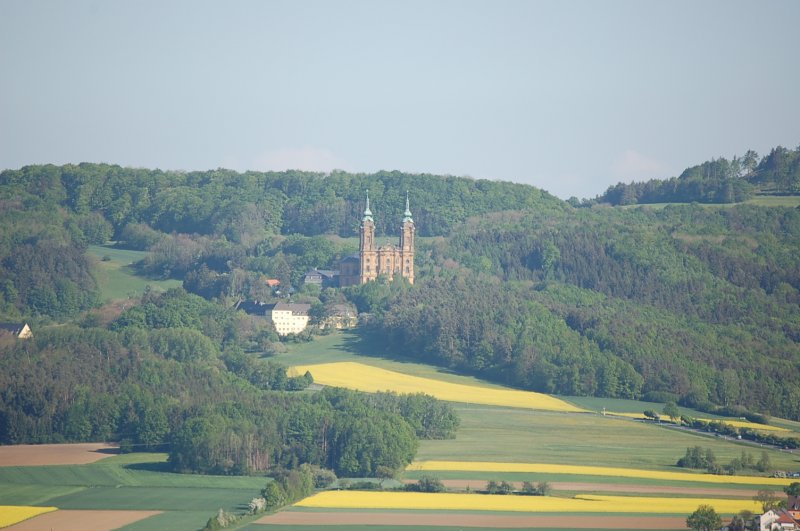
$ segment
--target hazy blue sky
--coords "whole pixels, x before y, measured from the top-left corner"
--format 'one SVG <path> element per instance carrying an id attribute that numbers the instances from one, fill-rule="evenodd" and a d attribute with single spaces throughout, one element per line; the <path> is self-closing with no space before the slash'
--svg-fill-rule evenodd
<path id="1" fill-rule="evenodd" d="M 753 149 L 763 155 L 773 146 L 797 147 L 800 137 L 800 1 L 432 1 L 70 1 L 0 0 L 0 168 L 16 168 L 31 163 L 104 162 L 161 169 L 286 169 L 373 171 L 381 169 L 459 175 L 530 183 L 562 197 L 592 197 L 616 182 L 677 175 L 688 165 Z"/>

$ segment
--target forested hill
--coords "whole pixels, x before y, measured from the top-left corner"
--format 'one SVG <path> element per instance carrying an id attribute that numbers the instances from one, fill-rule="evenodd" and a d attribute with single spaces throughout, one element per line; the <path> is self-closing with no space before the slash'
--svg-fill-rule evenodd
<path id="1" fill-rule="evenodd" d="M 559 200 L 533 187 L 513 183 L 442 176 L 388 172 L 354 174 L 338 171 L 327 174 L 294 171 L 239 173 L 223 169 L 199 172 L 181 172 L 124 168 L 112 165 L 83 163 L 78 165 L 52 166 L 29 166 L 0 173 L 0 184 L 7 199 L 19 198 L 20 191 L 25 193 L 26 208 L 37 205 L 35 198 L 50 206 L 57 205 L 81 216 L 101 214 L 117 237 L 128 224 L 144 223 L 159 231 L 221 236 L 236 242 L 271 234 L 337 234 L 344 237 L 356 235 L 368 190 L 378 234 L 396 234 L 404 211 L 406 191 L 410 192 L 411 205 L 421 236 L 446 235 L 452 226 L 471 216 L 495 211 L 527 209 L 541 203 L 558 204 Z M 91 223 L 82 220 L 83 227 Z"/>
<path id="2" fill-rule="evenodd" d="M 396 349 L 465 371 L 484 373 L 520 387 L 565 394 L 640 397 L 661 401 L 674 399 L 695 407 L 744 405 L 755 410 L 797 418 L 800 407 L 800 243 L 800 209 L 743 206 L 716 208 L 687 205 L 653 209 L 577 209 L 558 214 L 530 212 L 518 219 L 488 220 L 460 228 L 440 250 L 443 270 L 382 304 L 381 330 Z"/>
<path id="3" fill-rule="evenodd" d="M 555 393 L 676 400 L 702 408 L 723 405 L 800 418 L 800 210 L 784 207 L 675 205 L 659 209 L 575 208 L 531 186 L 460 178 L 392 173 L 368 175 L 210 171 L 183 173 L 83 164 L 75 166 L 32 166 L 0 173 L 0 320 L 35 318 L 38 323 L 74 321 L 91 330 L 116 326 L 93 315 L 101 298 L 85 245 L 114 239 L 127 248 L 149 251 L 138 267 L 144 275 L 182 279 L 184 289 L 216 305 L 220 312 L 232 312 L 238 300 L 276 300 L 264 282 L 265 276 L 297 288 L 296 301 L 311 304 L 315 320 L 339 304 L 350 302 L 370 313 L 389 350 L 525 388 Z M 343 290 L 302 287 L 301 278 L 310 267 L 335 269 L 339 259 L 356 250 L 355 235 L 368 188 L 380 230 L 395 235 L 408 189 L 419 235 L 417 244 L 415 285 L 376 282 Z M 235 345 L 249 352 L 274 352 L 280 345 L 270 325 L 238 317 L 231 320 L 218 348 Z M 161 345 L 151 337 L 146 345 Z"/>
<path id="4" fill-rule="evenodd" d="M 758 154 L 750 149 L 742 157 L 734 156 L 729 160 L 723 157 L 690 167 L 683 171 L 680 176 L 667 179 L 654 179 L 644 182 L 620 183 L 611 187 L 602 195 L 590 202 L 609 203 L 613 205 L 647 204 L 672 202 L 727 203 L 743 202 L 757 194 L 779 195 L 800 193 L 800 146 L 793 150 L 779 146 L 771 150 L 769 154 L 759 159 Z"/>

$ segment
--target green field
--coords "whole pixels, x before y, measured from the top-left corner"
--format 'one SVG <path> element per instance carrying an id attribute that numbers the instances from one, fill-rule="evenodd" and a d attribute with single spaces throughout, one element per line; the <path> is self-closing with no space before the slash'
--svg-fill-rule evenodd
<path id="1" fill-rule="evenodd" d="M 165 471 L 165 454 L 136 453 L 111 457 L 90 465 L 7 467 L 0 467 L 0 505 L 56 506 L 61 509 L 160 510 L 166 512 L 124 528 L 135 530 L 155 529 L 180 531 L 198 529 L 220 508 L 241 513 L 252 498 L 257 496 L 267 480 L 261 477 L 212 476 L 178 474 Z"/>
<path id="2" fill-rule="evenodd" d="M 132 264 L 136 263 L 148 254 L 143 251 L 123 250 L 107 245 L 100 246 L 93 245 L 88 248 L 89 255 L 97 259 L 95 271 L 101 294 L 101 300 L 108 301 L 135 297 L 142 294 L 148 286 L 152 289 L 162 290 L 182 286 L 182 281 L 173 279 L 163 280 L 149 279 L 138 275 Z"/>
<path id="3" fill-rule="evenodd" d="M 757 460 L 763 448 L 750 443 L 733 441 L 666 426 L 594 414 L 557 413 L 454 403 L 462 422 L 455 441 L 422 441 L 417 456 L 419 460 L 499 461 L 586 464 L 670 470 L 689 446 L 699 445 L 712 448 L 719 461 L 725 463 L 748 450 Z M 293 345 L 288 353 L 278 356 L 278 360 L 288 365 L 322 363 L 340 361 L 354 361 L 417 376 L 486 387 L 502 387 L 476 378 L 459 375 L 447 370 L 415 362 L 390 359 L 376 337 L 356 332 L 344 332 L 318 338 L 309 343 Z M 560 397 L 581 407 L 594 411 L 641 412 L 648 408 L 661 412 L 664 404 L 629 400 L 588 397 Z M 800 455 L 770 450 L 769 454 L 775 469 L 800 470 Z M 700 418 L 725 418 L 681 407 L 682 414 Z M 796 430 L 797 423 L 776 420 L 773 424 Z"/>
<path id="4" fill-rule="evenodd" d="M 749 451 L 757 460 L 763 450 L 757 446 L 694 433 L 665 426 L 607 417 L 601 415 L 529 411 L 519 409 L 486 407 L 454 404 L 462 422 L 455 441 L 430 440 L 421 442 L 417 460 L 487 461 L 544 463 L 613 466 L 659 470 L 677 470 L 674 464 L 684 453 L 687 447 L 698 445 L 712 449 L 720 462 L 726 463 L 741 454 L 742 450 Z M 800 469 L 800 455 L 772 450 L 768 452 L 774 468 L 790 470 Z"/>

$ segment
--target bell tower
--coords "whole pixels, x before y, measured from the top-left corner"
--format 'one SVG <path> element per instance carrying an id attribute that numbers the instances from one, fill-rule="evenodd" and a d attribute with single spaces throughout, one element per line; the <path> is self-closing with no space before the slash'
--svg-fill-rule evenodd
<path id="1" fill-rule="evenodd" d="M 414 284 L 414 265 L 415 243 L 415 226 L 410 209 L 409 202 L 409 195 L 407 190 L 404 216 L 401 224 L 400 243 L 400 264 L 401 268 L 400 272 L 402 277 L 408 279 L 409 283 Z"/>
<path id="2" fill-rule="evenodd" d="M 362 284 L 377 278 L 377 270 L 378 266 L 375 239 L 375 226 L 369 204 L 369 196 L 367 190 L 366 205 L 363 215 L 360 228 L 360 243 L 359 247 L 360 267 L 360 283 Z"/>

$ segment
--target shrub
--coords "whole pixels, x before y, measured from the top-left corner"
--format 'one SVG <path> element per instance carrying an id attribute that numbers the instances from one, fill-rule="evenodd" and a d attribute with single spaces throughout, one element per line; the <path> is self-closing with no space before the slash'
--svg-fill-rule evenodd
<path id="1" fill-rule="evenodd" d="M 424 476 L 420 478 L 416 484 L 410 484 L 406 486 L 406 490 L 417 492 L 428 492 L 432 493 L 443 492 L 445 491 L 445 486 L 438 478 L 431 476 Z"/>

